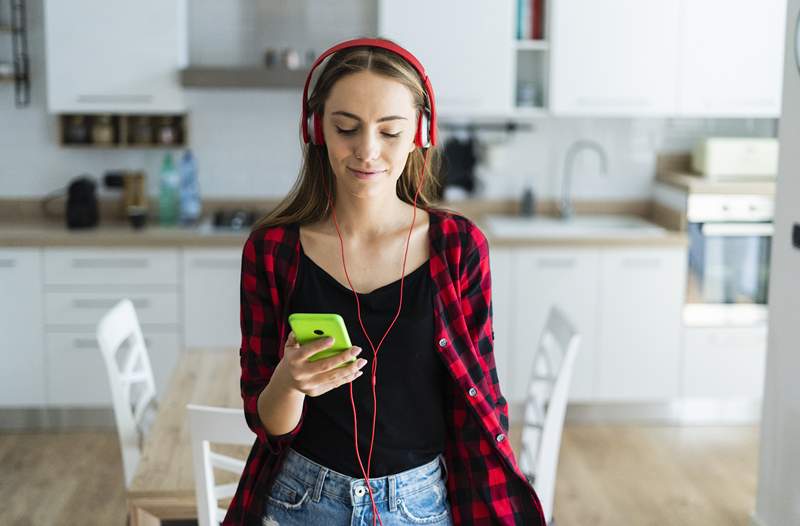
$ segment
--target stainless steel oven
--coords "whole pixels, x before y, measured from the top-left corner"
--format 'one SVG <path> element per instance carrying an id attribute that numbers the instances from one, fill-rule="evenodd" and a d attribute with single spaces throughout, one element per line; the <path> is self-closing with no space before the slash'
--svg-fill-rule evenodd
<path id="1" fill-rule="evenodd" d="M 684 321 L 686 326 L 750 326 L 766 324 L 771 241 L 773 232 L 773 197 L 764 195 L 689 194 L 687 203 L 689 250 L 687 289 Z"/>

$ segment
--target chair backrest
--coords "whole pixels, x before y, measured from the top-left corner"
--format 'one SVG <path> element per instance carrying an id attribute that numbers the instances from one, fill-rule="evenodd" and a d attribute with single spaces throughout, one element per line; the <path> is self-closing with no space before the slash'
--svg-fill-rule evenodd
<path id="1" fill-rule="evenodd" d="M 216 485 L 214 467 L 240 476 L 244 469 L 245 461 L 210 450 L 210 443 L 227 444 L 252 445 L 256 437 L 247 424 L 242 409 L 223 408 L 189 404 L 187 405 L 193 460 L 196 502 L 199 526 L 215 526 L 221 523 L 227 510 L 219 507 L 218 500 L 233 497 L 237 487 L 237 482 Z"/>
<path id="2" fill-rule="evenodd" d="M 531 377 L 526 398 L 522 437 L 522 451 L 520 457 L 520 466 L 535 488 L 548 523 L 552 521 L 556 476 L 561 439 L 573 366 L 580 342 L 580 335 L 560 308 L 553 306 L 550 311 L 535 353 Z"/>
<path id="3" fill-rule="evenodd" d="M 140 458 L 142 444 L 147 427 L 154 414 L 156 392 L 153 374 L 144 338 L 132 302 L 127 299 L 123 299 L 108 311 L 97 325 L 96 337 L 107 369 L 123 463 L 126 487 L 129 486 Z"/>

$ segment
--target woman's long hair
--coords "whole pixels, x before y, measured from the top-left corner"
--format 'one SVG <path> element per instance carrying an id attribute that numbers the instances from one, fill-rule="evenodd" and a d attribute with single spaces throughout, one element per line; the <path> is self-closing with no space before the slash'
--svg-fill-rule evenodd
<path id="1" fill-rule="evenodd" d="M 331 190 L 331 201 L 336 202 L 335 176 L 329 161 L 326 145 L 318 146 L 310 143 L 303 145 L 303 159 L 299 176 L 289 192 L 274 209 L 256 223 L 252 229 L 293 223 L 304 224 L 313 223 L 327 218 L 330 213 L 330 206 L 325 187 Z M 411 91 L 417 113 L 426 106 L 426 97 L 422 83 L 415 69 L 402 58 L 390 51 L 375 47 L 362 46 L 342 50 L 331 56 L 320 73 L 313 90 L 308 99 L 308 115 L 318 112 L 322 116 L 325 103 L 334 84 L 346 75 L 367 71 L 396 80 L 406 86 Z M 423 165 L 423 151 L 416 147 L 409 155 L 405 166 L 396 186 L 397 196 L 403 201 L 412 205 Z M 441 158 L 438 148 L 431 146 L 429 150 L 423 188 L 418 192 L 417 207 L 427 210 L 433 208 L 432 202 L 437 198 L 440 188 L 439 173 Z"/>

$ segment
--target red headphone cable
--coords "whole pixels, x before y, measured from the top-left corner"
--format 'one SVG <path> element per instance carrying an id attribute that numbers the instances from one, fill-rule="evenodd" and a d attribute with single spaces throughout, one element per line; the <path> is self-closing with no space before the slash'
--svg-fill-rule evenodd
<path id="1" fill-rule="evenodd" d="M 364 326 L 361 316 L 359 299 L 350 280 L 346 267 L 343 241 L 336 218 L 335 209 L 331 199 L 330 190 L 326 184 L 326 189 L 334 223 L 340 242 L 340 249 L 345 276 L 355 297 L 357 308 L 357 316 L 363 332 L 373 350 L 374 360 L 373 358 L 371 383 L 373 396 L 373 413 L 371 438 L 366 471 L 360 455 L 358 443 L 357 413 L 354 401 L 352 381 L 350 384 L 350 395 L 353 414 L 355 451 L 370 497 L 373 509 L 373 526 L 376 524 L 376 519 L 383 525 L 375 502 L 370 483 L 369 474 L 374 443 L 377 411 L 376 385 L 377 357 L 378 351 L 389 332 L 398 318 L 402 308 L 404 276 L 408 250 L 411 236 L 415 222 L 417 209 L 416 204 L 419 193 L 424 183 L 429 151 L 426 147 L 423 154 L 422 183 L 418 185 L 414 197 L 412 223 L 407 238 L 401 274 L 400 293 L 400 299 L 397 311 L 393 319 L 376 348 Z"/>

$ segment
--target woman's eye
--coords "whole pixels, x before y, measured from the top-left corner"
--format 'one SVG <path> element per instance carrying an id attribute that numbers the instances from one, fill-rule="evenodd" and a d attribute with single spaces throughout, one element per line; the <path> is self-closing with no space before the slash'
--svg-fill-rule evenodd
<path id="1" fill-rule="evenodd" d="M 342 134 L 343 135 L 349 135 L 353 134 L 356 130 L 357 129 L 344 129 L 337 127 L 336 128 L 338 133 Z"/>
<path id="2" fill-rule="evenodd" d="M 396 138 L 400 136 L 402 132 L 398 132 L 394 134 L 387 133 L 383 133 L 384 136 L 392 138 Z"/>
<path id="3" fill-rule="evenodd" d="M 344 135 L 352 135 L 358 131 L 358 128 L 348 129 L 341 128 L 337 126 L 336 129 L 339 134 Z M 398 132 L 394 134 L 384 132 L 382 135 L 389 138 L 396 138 L 400 136 L 402 132 Z"/>

